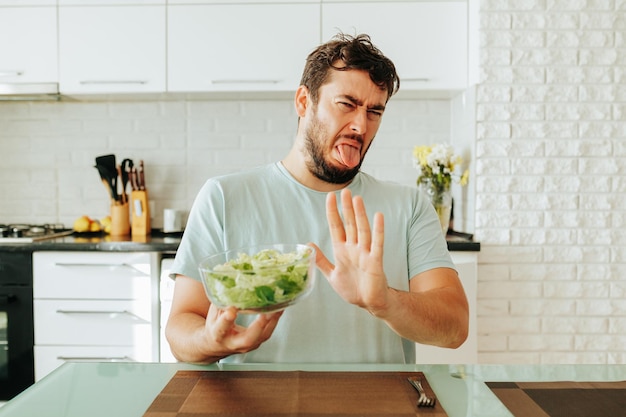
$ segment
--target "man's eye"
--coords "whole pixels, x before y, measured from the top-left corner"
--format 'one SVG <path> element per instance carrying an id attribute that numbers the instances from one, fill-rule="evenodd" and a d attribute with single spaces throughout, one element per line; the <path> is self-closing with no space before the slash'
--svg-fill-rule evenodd
<path id="1" fill-rule="evenodd" d="M 346 102 L 338 102 L 339 106 L 346 111 L 351 110 L 355 107 L 352 103 Z"/>
<path id="2" fill-rule="evenodd" d="M 382 117 L 382 112 L 378 111 L 371 110 L 367 112 L 368 115 L 368 119 L 373 121 L 380 120 Z"/>

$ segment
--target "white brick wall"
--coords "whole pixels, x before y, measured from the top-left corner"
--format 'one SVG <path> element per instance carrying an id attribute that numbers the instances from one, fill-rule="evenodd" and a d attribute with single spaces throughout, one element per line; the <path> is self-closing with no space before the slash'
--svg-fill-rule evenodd
<path id="1" fill-rule="evenodd" d="M 478 318 L 480 362 L 503 363 L 626 363 L 626 293 L 623 278 L 626 269 L 625 226 L 626 118 L 626 77 L 626 0 L 482 0 L 480 4 L 480 81 L 476 94 L 476 236 L 483 244 L 479 257 Z"/>
<path id="2" fill-rule="evenodd" d="M 109 210 L 107 194 L 94 167 L 95 156 L 113 153 L 119 158 L 145 159 L 149 197 L 154 202 L 153 227 L 162 227 L 162 209 L 170 207 L 188 210 L 199 188 L 208 177 L 275 161 L 285 156 L 291 146 L 297 119 L 291 99 L 267 100 L 236 100 L 122 101 L 0 102 L 0 214 L 0 222 L 46 223 L 59 221 L 71 227 L 75 218 L 85 214 L 98 219 L 105 216 Z M 411 163 L 413 145 L 451 141 L 451 111 L 450 100 L 412 100 L 394 98 L 388 105 L 383 124 L 364 164 L 364 170 L 382 178 L 413 185 L 417 174 Z"/>

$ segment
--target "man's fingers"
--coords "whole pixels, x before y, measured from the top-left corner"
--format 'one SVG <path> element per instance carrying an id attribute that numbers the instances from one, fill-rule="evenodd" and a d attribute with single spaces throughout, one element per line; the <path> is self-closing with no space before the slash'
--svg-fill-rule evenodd
<path id="1" fill-rule="evenodd" d="M 325 255 L 317 245 L 313 243 L 308 243 L 309 245 L 314 247 L 316 254 L 316 265 L 319 270 L 327 277 L 333 272 L 334 266 L 328 259 Z"/>
<path id="2" fill-rule="evenodd" d="M 370 250 L 371 240 L 371 233 L 370 226 L 363 200 L 360 196 L 355 196 L 353 199 L 353 204 L 356 221 L 356 225 L 358 238 L 357 238 L 359 246 L 367 250 Z"/>
<path id="3" fill-rule="evenodd" d="M 326 204 L 326 213 L 331 239 L 333 243 L 338 242 L 344 242 L 346 237 L 344 228 L 343 223 L 339 214 L 337 206 L 336 196 L 334 192 L 327 193 Z"/>
<path id="4" fill-rule="evenodd" d="M 349 189 L 342 189 L 341 195 L 341 199 L 343 219 L 343 225 L 345 232 L 345 237 L 346 243 L 350 243 L 354 244 L 358 242 L 358 238 L 359 234 L 358 227 L 353 204 L 352 195 Z"/>
<path id="5" fill-rule="evenodd" d="M 382 213 L 378 212 L 374 216 L 374 227 L 372 236 L 371 251 L 371 255 L 378 258 L 382 259 L 383 255 L 384 239 L 384 217 Z"/>
<path id="6" fill-rule="evenodd" d="M 236 307 L 229 307 L 225 309 L 220 309 L 214 305 L 212 303 L 209 310 L 208 321 L 213 322 L 212 331 L 217 342 L 221 341 L 231 334 L 237 316 Z"/>

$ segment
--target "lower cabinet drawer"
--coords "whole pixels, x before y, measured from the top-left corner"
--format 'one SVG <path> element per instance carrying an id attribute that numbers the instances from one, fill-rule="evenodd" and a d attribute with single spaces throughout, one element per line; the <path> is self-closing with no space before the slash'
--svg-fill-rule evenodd
<path id="1" fill-rule="evenodd" d="M 34 300 L 34 309 L 35 345 L 69 345 L 106 346 L 135 345 L 140 348 L 147 347 L 149 353 L 152 343 L 151 306 L 135 300 Z"/>
<path id="2" fill-rule="evenodd" d="M 136 346 L 112 346 L 108 347 L 84 346 L 34 346 L 35 372 L 35 380 L 38 381 L 58 367 L 67 362 L 151 362 L 151 354 L 150 349 L 142 349 Z"/>

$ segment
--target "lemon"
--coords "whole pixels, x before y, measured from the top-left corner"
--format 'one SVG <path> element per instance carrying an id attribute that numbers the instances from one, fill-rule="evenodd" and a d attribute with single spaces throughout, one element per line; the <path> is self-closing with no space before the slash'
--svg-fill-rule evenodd
<path id="1" fill-rule="evenodd" d="M 84 215 L 75 220 L 73 227 L 73 229 L 77 232 L 81 233 L 82 232 L 86 232 L 90 231 L 92 221 L 89 217 L 89 216 Z"/>

